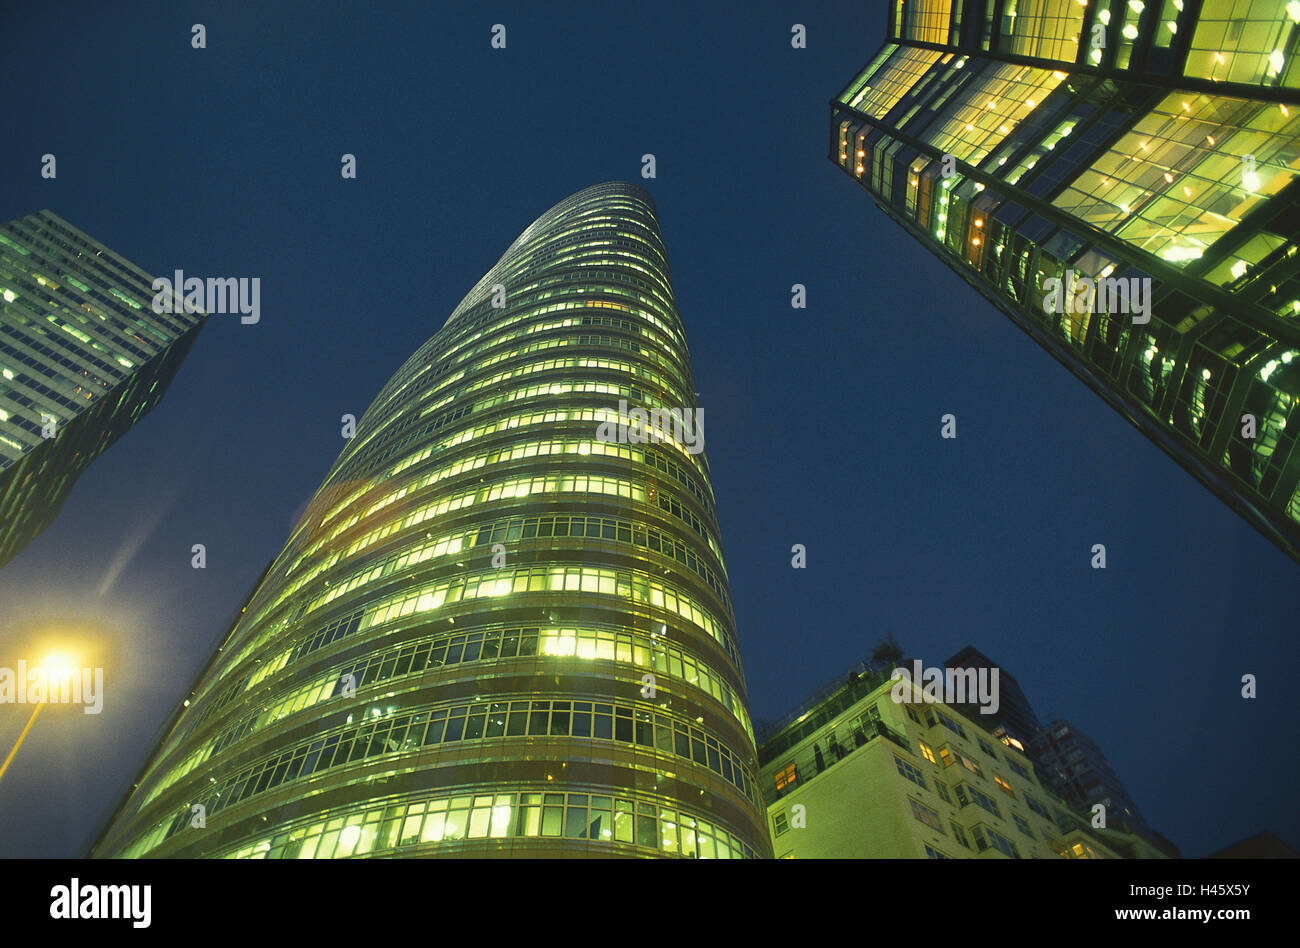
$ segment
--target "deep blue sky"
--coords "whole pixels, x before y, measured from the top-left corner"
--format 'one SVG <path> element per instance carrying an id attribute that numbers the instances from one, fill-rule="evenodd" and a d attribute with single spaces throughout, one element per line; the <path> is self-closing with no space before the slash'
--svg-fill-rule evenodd
<path id="1" fill-rule="evenodd" d="M 573 191 L 613 178 L 641 181 L 656 198 L 692 352 L 754 716 L 772 719 L 865 654 L 888 632 L 932 665 L 971 642 L 1015 674 L 1043 719 L 1063 715 L 1097 739 L 1151 823 L 1196 857 L 1267 827 L 1300 846 L 1294 797 L 1300 571 L 885 217 L 826 158 L 828 101 L 881 45 L 884 3 L 759 3 L 700 10 L 693 4 L 462 5 L 64 3 L 55 17 L 40 5 L 0 14 L 0 55 L 7 83 L 0 220 L 48 207 L 150 272 L 261 277 L 262 323 L 213 316 L 162 405 L 82 476 L 58 521 L 0 573 L 0 664 L 13 664 L 16 643 L 57 628 L 114 628 L 105 711 L 96 718 L 58 707 L 43 715 L 0 788 L 0 856 L 77 855 L 136 771 L 174 705 L 341 449 L 340 415 L 357 414 L 531 220 Z M 27 714 L 0 707 L 0 751 L 9 749 Z M 1259 675 L 1259 699 L 1240 698 L 1241 674 Z M 1091 544 L 1107 544 L 1109 569 L 1089 568 Z M 939 417 L 956 413 L 959 438 L 941 441 Z M 790 48 L 790 25 L 807 24 L 809 49 Z M 357 154 L 358 180 L 339 177 L 342 153 Z M 58 179 L 40 179 L 40 155 L 57 155 Z M 207 25 L 208 49 L 190 48 L 190 24 Z M 790 286 L 808 286 L 808 309 L 790 309 Z M 656 154 L 658 179 L 640 180 L 640 157 Z M 190 568 L 191 544 L 207 545 L 208 569 Z M 807 545 L 808 569 L 790 568 L 791 544 Z M 507 25 L 507 50 L 489 48 L 489 28 Z"/>

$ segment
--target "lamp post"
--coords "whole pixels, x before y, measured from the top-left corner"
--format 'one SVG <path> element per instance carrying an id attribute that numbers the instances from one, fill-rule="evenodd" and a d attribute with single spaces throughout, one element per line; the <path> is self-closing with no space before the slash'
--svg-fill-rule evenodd
<path id="1" fill-rule="evenodd" d="M 45 675 L 48 693 L 49 686 L 66 678 L 74 672 L 73 662 L 65 655 L 56 653 L 48 656 L 40 666 Z M 0 766 L 0 780 L 4 775 L 33 726 L 42 709 L 47 702 L 39 701 L 10 752 Z"/>

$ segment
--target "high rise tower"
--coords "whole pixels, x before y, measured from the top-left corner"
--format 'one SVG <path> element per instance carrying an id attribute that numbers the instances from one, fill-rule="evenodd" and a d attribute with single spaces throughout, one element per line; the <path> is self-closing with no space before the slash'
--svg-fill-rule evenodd
<path id="1" fill-rule="evenodd" d="M 152 311 L 153 277 L 47 210 L 0 224 L 0 567 L 54 521 L 81 473 L 161 400 L 203 324 L 202 313 L 159 314 Z"/>
<path id="2" fill-rule="evenodd" d="M 663 855 L 729 857 L 770 855 L 756 775 L 756 757 L 707 463 L 698 442 L 617 428 L 643 412 L 696 412 L 694 382 L 653 202 L 638 186 L 607 183 L 578 192 L 534 221 L 381 391 L 123 805 L 91 852 L 97 856 L 328 857 L 359 855 Z"/>
<path id="3" fill-rule="evenodd" d="M 1056 793 L 1086 810 L 1099 803 L 1108 807 L 1108 819 L 1122 821 L 1132 828 L 1146 834 L 1153 832 L 1099 746 L 1075 726 L 1061 719 L 1055 719 L 1032 738 L 1028 750 L 1037 765 L 1041 780 Z"/>
<path id="4" fill-rule="evenodd" d="M 1156 444 L 1292 557 L 1300 556 L 1300 243 L 1300 3 L 1274 0 L 896 0 L 888 7 L 888 43 L 831 103 L 830 160 L 861 186 L 890 218 L 934 253 Z"/>
<path id="5" fill-rule="evenodd" d="M 942 664 L 945 668 L 960 669 L 998 669 L 998 711 L 985 715 L 978 701 L 952 702 L 953 707 L 970 716 L 992 732 L 999 726 L 1004 729 L 1007 736 L 1020 742 L 1021 750 L 1028 751 L 1028 743 L 1042 728 L 1029 700 L 1012 674 L 969 644 Z"/>

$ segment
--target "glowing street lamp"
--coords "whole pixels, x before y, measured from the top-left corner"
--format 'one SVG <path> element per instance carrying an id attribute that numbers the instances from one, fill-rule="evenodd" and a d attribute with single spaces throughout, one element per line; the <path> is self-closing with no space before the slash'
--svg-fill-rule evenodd
<path id="1" fill-rule="evenodd" d="M 46 695 L 50 693 L 52 685 L 65 681 L 78 671 L 73 659 L 65 653 L 52 653 L 46 657 L 39 667 L 44 673 L 47 686 Z M 2 779 L 25 739 L 32 728 L 41 710 L 47 702 L 43 701 L 37 703 L 30 717 L 11 750 L 0 767 L 0 779 Z"/>

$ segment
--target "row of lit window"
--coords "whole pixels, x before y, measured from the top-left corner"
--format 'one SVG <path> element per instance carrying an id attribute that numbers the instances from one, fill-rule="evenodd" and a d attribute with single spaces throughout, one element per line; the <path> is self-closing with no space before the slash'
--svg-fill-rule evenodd
<path id="1" fill-rule="evenodd" d="M 754 783 L 742 761 L 725 744 L 674 715 L 643 711 L 630 706 L 578 701 L 522 700 L 473 703 L 437 710 L 431 708 L 367 720 L 299 745 L 243 769 L 234 775 L 202 787 L 201 795 L 187 803 L 170 822 L 167 839 L 191 825 L 192 805 L 202 805 L 208 817 L 265 791 L 347 764 L 388 755 L 410 755 L 425 747 L 459 742 L 524 737 L 557 737 L 599 740 L 642 747 L 687 760 L 711 770 L 736 787 L 748 799 L 754 801 Z"/>
<path id="2" fill-rule="evenodd" d="M 390 597 L 369 605 L 360 626 L 362 630 L 412 615 L 426 613 L 452 603 L 534 592 L 580 592 L 589 594 L 616 596 L 622 601 L 643 603 L 672 612 L 703 630 L 724 647 L 732 661 L 738 661 L 732 636 L 696 598 L 673 584 L 639 571 L 577 566 L 534 566 L 513 568 L 503 567 L 480 573 L 467 572 L 432 583 L 417 591 Z M 259 635 L 247 644 L 227 667 L 233 668 L 274 635 L 282 634 L 282 628 L 269 624 Z M 289 649 L 263 664 L 256 674 L 258 681 L 284 668 L 295 650 Z"/>
<path id="3" fill-rule="evenodd" d="M 362 629 L 414 614 L 428 612 L 447 604 L 482 598 L 493 598 L 528 592 L 581 592 L 587 595 L 615 596 L 621 601 L 642 603 L 670 612 L 689 621 L 725 647 L 730 657 L 735 661 L 734 645 L 725 627 L 689 593 L 648 573 L 582 566 L 534 566 L 496 569 L 480 573 L 466 573 L 430 584 L 417 591 L 400 594 L 374 605 L 362 621 Z"/>
<path id="4" fill-rule="evenodd" d="M 595 843 L 633 845 L 662 854 L 699 858 L 756 858 L 756 854 L 747 843 L 714 822 L 676 808 L 663 807 L 648 799 L 595 793 L 513 792 L 466 795 L 409 803 L 389 804 L 303 824 L 228 853 L 228 858 L 341 858 L 371 854 L 402 855 L 404 849 L 464 840 L 529 838 L 587 840 Z"/>
<path id="5" fill-rule="evenodd" d="M 752 739 L 752 728 L 743 702 L 727 681 L 699 658 L 657 636 L 595 628 L 539 629 L 516 628 L 449 634 L 441 633 L 335 668 L 277 700 L 274 694 L 260 696 L 258 700 L 275 702 L 231 724 L 168 773 L 141 803 L 141 807 L 208 757 L 257 730 L 342 693 L 350 675 L 356 688 L 397 677 L 423 674 L 426 669 L 470 662 L 534 656 L 573 656 L 581 659 L 618 661 L 670 675 L 710 694 L 736 718 Z M 276 670 L 359 630 L 359 613 L 336 622 L 293 649 L 287 661 L 267 663 Z M 259 669 L 244 687 L 228 693 L 225 701 L 216 702 L 190 727 L 190 731 L 235 696 L 252 687 L 265 677 Z"/>
<path id="6" fill-rule="evenodd" d="M 130 326 L 140 320 L 128 320 L 115 313 L 111 319 L 89 304 L 83 303 L 66 289 L 61 290 L 77 303 L 76 310 L 49 296 L 57 287 L 20 263 L 5 256 L 4 261 L 14 265 L 14 269 L 0 268 L 0 300 L 4 303 L 14 324 L 21 322 L 30 330 L 41 331 L 38 326 L 19 315 L 24 309 L 10 309 L 9 304 L 19 304 L 35 319 L 43 316 L 45 320 L 78 339 L 84 345 L 77 345 L 42 332 L 76 357 L 77 366 L 89 361 L 115 377 L 123 376 L 120 366 L 130 369 L 150 359 L 173 340 L 165 336 L 158 343 L 142 339 Z M 62 322 L 53 315 L 38 308 L 38 304 L 52 306 L 62 311 L 66 318 Z M 106 298 L 96 290 L 86 294 L 100 304 Z M 87 310 L 100 321 L 96 322 L 85 315 Z M 71 324 L 73 320 L 85 327 L 84 331 Z M 101 360 L 96 353 L 103 353 L 105 358 Z M 21 340 L 23 335 L 14 333 Z"/>
<path id="7" fill-rule="evenodd" d="M 453 494 L 434 503 L 415 509 L 399 520 L 394 520 L 356 539 L 347 547 L 348 557 L 396 533 L 446 513 L 481 503 L 526 497 L 547 493 L 584 493 L 617 496 L 640 503 L 647 503 L 647 489 L 643 483 L 597 475 L 554 474 L 518 477 L 479 486 Z M 720 548 L 709 527 L 688 508 L 675 501 L 667 491 L 656 489 L 653 500 L 661 509 L 669 511 L 705 540 L 721 562 Z M 590 443 L 592 455 L 620 456 L 623 445 L 594 441 Z M 570 452 L 582 456 L 581 443 L 567 444 L 559 441 L 560 446 L 576 448 Z"/>
<path id="8" fill-rule="evenodd" d="M 149 347 L 165 346 L 192 326 L 197 317 L 186 319 L 166 314 L 149 314 L 154 325 L 135 318 L 133 311 L 143 311 L 143 305 L 117 288 L 124 285 L 152 294 L 149 288 L 150 281 L 141 274 L 121 267 L 106 248 L 100 250 L 76 238 L 50 220 L 24 218 L 6 224 L 16 241 L 0 230 L 0 242 L 28 259 L 22 261 L 6 258 L 21 272 L 27 273 L 35 263 L 55 273 L 65 267 L 76 267 L 84 279 L 94 283 L 94 288 L 65 272 L 64 277 L 82 292 L 84 300 L 66 289 L 61 289 L 79 310 L 89 308 L 85 300 L 106 308 L 111 317 L 101 321 L 115 329 L 126 328 L 127 333 Z M 55 231 L 66 235 L 91 252 L 76 259 L 69 243 L 54 235 Z M 143 341 L 130 330 L 131 325 L 139 326 L 156 339 L 156 343 Z M 48 289 L 57 288 L 49 283 L 41 284 Z"/>
<path id="9" fill-rule="evenodd" d="M 597 294 L 621 297 L 643 304 L 642 310 L 627 309 L 623 311 L 636 314 L 671 340 L 674 348 L 684 348 L 684 341 L 678 328 L 658 315 L 658 311 L 673 313 L 670 295 L 665 284 L 651 282 L 623 271 L 576 268 L 567 268 L 561 273 L 530 274 L 524 283 L 515 285 L 508 290 L 508 301 L 512 298 L 516 306 L 530 307 L 556 296 L 566 299 Z M 504 317 L 502 311 L 489 306 L 475 316 L 452 321 L 436 336 L 435 352 L 456 351 L 465 343 L 480 338 L 486 330 L 493 333 L 517 321 L 519 314 L 510 310 Z M 474 305 L 491 304 L 489 294 Z M 633 287 L 641 288 L 658 296 L 646 296 Z M 583 284 L 580 280 L 597 280 L 595 284 Z M 619 303 L 620 308 L 629 304 Z"/>
<path id="10" fill-rule="evenodd" d="M 370 469 L 429 432 L 444 427 L 449 423 L 472 413 L 479 414 L 495 406 L 515 401 L 532 399 L 539 396 L 575 393 L 611 394 L 662 409 L 664 405 L 655 395 L 635 387 L 611 382 L 583 381 L 565 381 L 540 383 L 495 394 L 443 414 L 432 422 L 417 429 L 393 429 L 367 453 L 354 455 L 336 471 L 334 478 L 346 477 L 348 471 L 364 462 Z M 430 448 L 408 456 L 384 473 L 370 476 L 376 480 L 383 481 L 428 456 L 434 449 Z M 408 425 L 459 399 L 461 393 L 452 393 L 420 409 L 418 416 L 405 415 Z M 335 505 L 320 521 L 326 523 L 346 506 L 355 496 L 367 488 L 363 486 Z"/>
<path id="11" fill-rule="evenodd" d="M 548 492 L 575 491 L 610 494 L 641 502 L 646 502 L 645 487 L 618 479 L 593 476 L 554 475 L 513 479 L 464 491 L 417 510 L 400 520 L 395 520 L 353 542 L 347 550 L 349 556 L 402 530 L 448 512 L 503 498 L 530 496 Z M 721 550 L 705 524 L 688 508 L 679 503 L 667 491 L 657 490 L 653 499 L 658 507 L 683 521 L 707 542 L 721 563 Z M 278 630 L 272 624 L 246 644 L 228 665 L 235 665 Z M 295 582 L 295 588 L 321 571 L 321 564 Z M 279 596 L 259 611 L 259 618 L 283 600 L 284 596 Z M 302 557 L 304 558 L 322 542 L 317 540 Z M 329 565 L 341 555 L 336 552 L 333 558 L 322 562 Z M 306 610 L 300 609 L 295 618 Z M 622 447 L 617 445 L 607 445 L 611 448 Z"/>
<path id="12" fill-rule="evenodd" d="M 359 521 L 362 517 L 358 514 L 351 519 L 338 525 L 330 531 L 319 530 L 311 542 L 299 557 L 300 561 L 310 556 L 327 543 L 332 540 L 345 530 Z M 336 509 L 340 511 L 358 494 L 372 486 L 374 482 L 367 479 L 366 483 L 359 486 L 352 496 L 345 499 L 345 503 L 340 504 Z M 362 548 L 356 544 L 353 544 L 353 549 Z M 457 508 L 469 505 L 461 503 Z M 389 530 L 385 535 L 393 532 Z M 333 511 L 329 516 L 334 516 Z"/>
<path id="13" fill-rule="evenodd" d="M 452 368 L 445 355 L 426 365 L 422 372 L 437 366 L 439 381 L 410 399 L 400 412 L 384 414 L 384 422 L 356 440 L 351 447 L 353 453 L 358 452 L 371 440 L 410 411 L 414 410 L 433 395 L 441 391 L 453 382 L 502 360 L 528 350 L 515 350 L 480 362 L 467 365 L 450 375 L 445 374 Z M 524 315 L 513 313 L 500 319 L 509 323 L 550 313 L 580 311 L 591 308 L 587 301 L 559 303 L 534 308 Z M 418 373 L 375 406 L 380 411 L 390 404 L 422 373 Z M 500 344 L 501 339 L 493 338 L 473 351 L 477 352 L 490 349 Z M 649 319 L 650 314 L 629 307 L 631 314 Z M 471 389 L 461 389 L 456 395 L 462 396 Z M 661 387 L 669 387 L 661 381 Z"/>
<path id="14" fill-rule="evenodd" d="M 421 396 L 433 393 L 464 377 L 484 370 L 498 363 L 536 352 L 565 347 L 600 348 L 620 349 L 636 354 L 657 365 L 672 375 L 675 381 L 682 386 L 686 386 L 685 377 L 677 361 L 635 341 L 620 335 L 572 334 L 547 336 L 523 346 L 517 346 L 478 358 L 461 370 L 440 380 L 438 384 Z M 496 349 L 502 344 L 500 340 L 494 340 L 482 348 Z"/>
<path id="15" fill-rule="evenodd" d="M 603 536 L 649 548 L 676 559 L 701 576 L 728 606 L 730 598 L 714 573 L 698 559 L 690 548 L 652 530 L 647 538 L 645 526 L 628 521 L 607 521 L 609 527 L 602 527 L 598 517 L 584 527 L 584 517 L 573 518 L 575 533 L 569 529 L 570 517 L 560 519 L 544 518 L 539 532 L 539 520 L 509 519 L 447 534 L 390 557 L 384 562 L 335 585 L 308 606 L 308 611 L 318 608 L 346 592 L 377 578 L 436 557 L 456 554 L 472 546 L 496 542 L 510 542 L 542 536 Z M 614 456 L 636 461 L 655 461 L 658 468 L 690 486 L 695 484 L 678 466 L 636 446 L 584 441 L 558 441 L 531 446 L 539 449 L 532 456 L 556 453 Z M 259 619 L 340 558 L 341 552 L 336 552 L 302 575 L 257 612 Z M 349 527 L 363 516 L 369 516 L 374 507 L 344 525 Z M 559 523 L 563 525 L 564 532 L 552 532 Z M 694 492 L 699 500 L 704 500 L 697 486 Z M 392 497 L 397 499 L 407 493 L 404 489 Z M 557 445 L 564 446 L 563 450 L 554 450 Z M 639 539 L 633 539 L 633 530 Z"/>
<path id="16" fill-rule="evenodd" d="M 514 518 L 480 526 L 476 542 L 477 547 L 546 537 L 577 537 L 596 538 L 635 545 L 674 559 L 702 578 L 730 610 L 730 600 L 724 584 L 694 549 L 671 534 L 640 522 L 610 518 L 559 515 L 536 518 Z"/>
<path id="17" fill-rule="evenodd" d="M 355 689 L 397 677 L 422 674 L 426 669 L 470 662 L 534 656 L 575 656 L 582 659 L 619 661 L 670 675 L 710 694 L 728 709 L 753 740 L 752 727 L 742 701 L 725 679 L 692 654 L 657 636 L 593 628 L 547 629 L 513 628 L 451 634 L 441 633 L 335 668 L 277 700 L 275 694 L 261 695 L 258 700 L 273 703 L 227 726 L 162 778 L 136 808 L 141 808 L 200 763 L 231 744 L 284 718 L 342 693 L 349 680 Z M 329 626 L 292 650 L 287 662 L 273 661 L 262 667 L 276 670 L 358 631 L 361 612 Z M 253 687 L 266 676 L 260 668 L 243 687 L 228 692 L 223 700 L 213 703 L 190 726 L 187 733 L 234 697 Z"/>
<path id="18" fill-rule="evenodd" d="M 416 454 L 418 460 L 445 451 L 471 440 L 476 440 L 503 431 L 513 430 L 539 424 L 555 424 L 563 422 L 579 422 L 629 424 L 628 419 L 620 414 L 618 408 L 582 408 L 554 409 L 504 416 L 490 422 L 460 432 Z M 680 453 L 697 468 L 701 476 L 706 475 L 698 454 L 691 454 L 686 445 L 674 437 L 674 425 L 663 424 L 662 429 L 664 437 L 659 443 L 668 444 Z M 682 407 L 658 407 L 649 410 L 665 419 L 683 411 Z M 361 516 L 366 516 L 376 507 Z M 690 411 L 690 405 L 684 409 Z"/>

